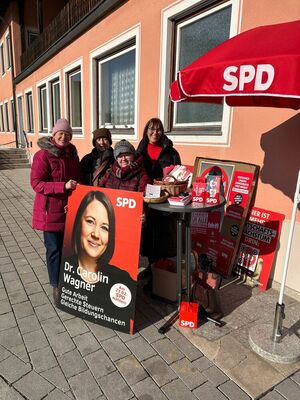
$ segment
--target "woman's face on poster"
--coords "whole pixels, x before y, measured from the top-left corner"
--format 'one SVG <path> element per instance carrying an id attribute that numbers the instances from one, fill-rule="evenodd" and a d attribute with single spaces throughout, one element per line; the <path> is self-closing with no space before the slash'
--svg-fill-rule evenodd
<path id="1" fill-rule="evenodd" d="M 84 212 L 81 219 L 81 235 L 80 239 L 81 247 L 80 251 L 85 252 L 87 256 L 91 258 L 98 259 L 105 251 L 107 247 L 109 238 L 109 224 L 108 213 L 104 205 L 98 200 L 94 199 L 93 201 L 89 203 Z"/>

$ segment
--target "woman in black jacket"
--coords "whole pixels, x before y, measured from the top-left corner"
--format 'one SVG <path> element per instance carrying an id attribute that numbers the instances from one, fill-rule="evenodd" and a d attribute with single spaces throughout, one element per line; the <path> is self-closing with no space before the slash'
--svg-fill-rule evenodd
<path id="1" fill-rule="evenodd" d="M 164 133 L 163 125 L 161 120 L 157 118 L 151 118 L 146 124 L 144 130 L 142 139 L 138 146 L 137 150 L 143 157 L 144 166 L 148 174 L 152 180 L 163 177 L 163 168 L 172 165 L 181 165 L 180 155 L 174 147 L 172 142 Z M 174 215 L 148 209 L 146 227 L 142 235 L 141 252 L 142 256 L 147 256 L 150 264 L 161 258 L 171 257 L 176 256 L 176 220 Z M 150 271 L 149 267 L 138 276 L 146 276 Z"/>
<path id="2" fill-rule="evenodd" d="M 180 155 L 173 146 L 173 142 L 165 135 L 163 125 L 161 120 L 157 118 L 151 118 L 145 126 L 142 139 L 138 146 L 137 151 L 138 153 L 142 154 L 145 168 L 148 174 L 152 180 L 163 176 L 163 168 L 172 165 L 180 165 L 181 163 Z"/>
<path id="3" fill-rule="evenodd" d="M 111 166 L 114 161 L 113 150 L 111 146 L 112 145 L 111 132 L 106 128 L 98 128 L 93 133 L 93 140 L 92 142 L 94 147 L 92 151 L 88 154 L 84 156 L 80 162 L 82 172 L 83 180 L 83 184 L 91 186 L 99 186 L 98 184 L 100 180 Z"/>

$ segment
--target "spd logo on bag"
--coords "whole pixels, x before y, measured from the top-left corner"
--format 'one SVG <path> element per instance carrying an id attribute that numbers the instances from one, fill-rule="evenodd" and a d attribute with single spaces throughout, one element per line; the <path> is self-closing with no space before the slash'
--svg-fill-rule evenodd
<path id="1" fill-rule="evenodd" d="M 198 323 L 198 304 L 196 303 L 185 302 L 181 302 L 180 306 L 179 317 L 179 326 L 182 327 L 187 327 L 195 329 L 197 329 Z"/>

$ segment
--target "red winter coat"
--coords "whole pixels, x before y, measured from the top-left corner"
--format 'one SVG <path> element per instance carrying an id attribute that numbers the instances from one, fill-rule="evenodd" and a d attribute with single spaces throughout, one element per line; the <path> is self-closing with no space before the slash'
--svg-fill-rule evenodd
<path id="1" fill-rule="evenodd" d="M 70 144 L 65 148 L 58 148 L 52 143 L 51 138 L 44 137 L 38 140 L 38 145 L 41 149 L 34 156 L 31 171 L 31 185 L 36 194 L 33 209 L 32 227 L 38 230 L 56 232 L 60 232 L 64 230 L 65 222 L 65 207 L 67 203 L 68 194 L 65 190 L 65 183 L 72 179 L 79 181 L 81 177 L 79 161 L 75 145 Z"/>
<path id="2" fill-rule="evenodd" d="M 151 182 L 149 177 L 146 172 L 143 166 L 143 158 L 139 155 L 130 165 L 124 168 L 120 168 L 117 161 L 115 161 L 112 167 L 108 170 L 104 176 L 99 182 L 99 186 L 101 187 L 124 190 L 140 192 L 144 192 L 147 184 Z"/>

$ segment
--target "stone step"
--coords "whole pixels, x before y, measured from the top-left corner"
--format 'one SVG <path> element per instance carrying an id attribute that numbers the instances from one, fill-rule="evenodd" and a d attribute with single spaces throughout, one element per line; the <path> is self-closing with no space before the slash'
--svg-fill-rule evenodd
<path id="1" fill-rule="evenodd" d="M 1 154 L 0 152 L 0 160 L 18 159 L 27 159 L 28 157 L 29 156 L 25 153 L 12 153 L 6 154 L 8 153 Z"/>
<path id="2" fill-rule="evenodd" d="M 0 170 L 4 170 L 17 169 L 29 168 L 31 167 L 30 163 L 26 164 L 10 164 L 4 165 L 6 164 L 0 164 Z"/>
<path id="3" fill-rule="evenodd" d="M 0 157 L 0 164 L 24 164 L 29 163 L 29 162 L 28 158 L 19 158 L 5 159 L 1 159 Z"/>
<path id="4" fill-rule="evenodd" d="M 31 166 L 27 151 L 26 149 L 5 148 L 0 148 L 0 169 L 5 169 L 26 168 L 30 168 Z"/>
<path id="5" fill-rule="evenodd" d="M 0 155 L 5 154 L 23 154 L 21 153 L 27 154 L 27 150 L 22 148 L 0 148 Z"/>

